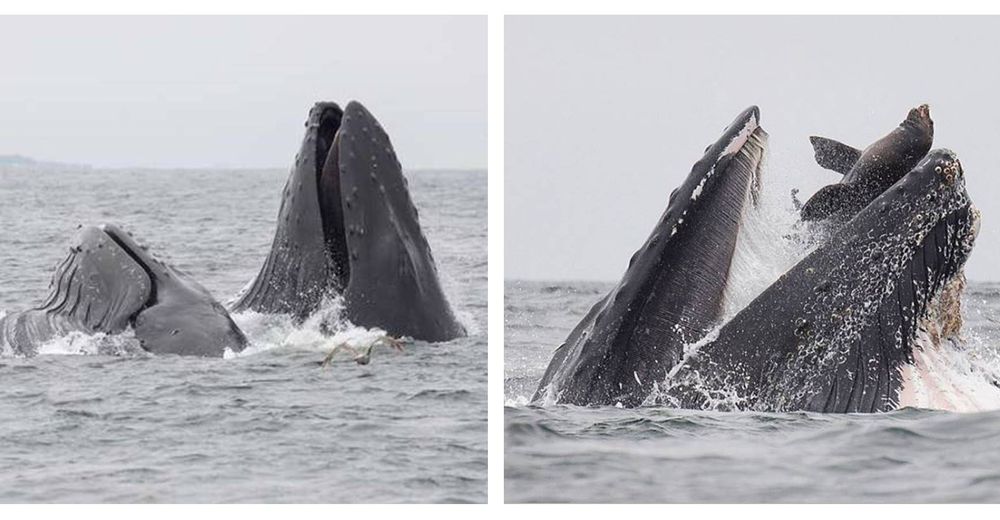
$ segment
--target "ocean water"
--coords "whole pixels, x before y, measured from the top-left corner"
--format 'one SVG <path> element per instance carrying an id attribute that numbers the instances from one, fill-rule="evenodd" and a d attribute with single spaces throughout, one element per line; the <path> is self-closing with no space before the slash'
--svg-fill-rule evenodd
<path id="1" fill-rule="evenodd" d="M 35 358 L 0 358 L 0 502 L 486 502 L 487 462 L 487 343 L 486 339 L 487 213 L 485 171 L 409 171 L 410 188 L 450 301 L 471 335 L 441 344 L 410 343 L 403 353 L 377 350 L 367 367 L 342 358 L 325 368 L 318 366 L 336 341 L 362 345 L 379 333 L 344 325 L 334 339 L 319 333 L 318 319 L 298 326 L 278 317 L 249 313 L 233 315 L 254 345 L 244 354 L 227 360 L 144 355 L 127 334 L 112 338 L 72 337 L 51 343 Z M 189 273 L 224 303 L 254 277 L 269 250 L 286 170 L 103 170 L 9 167 L 0 171 L 0 313 L 24 309 L 43 301 L 53 269 L 78 225 L 120 224 L 148 246 L 156 256 Z M 336 301 L 326 311 L 337 313 Z"/>
<path id="2" fill-rule="evenodd" d="M 528 403 L 554 351 L 591 306 L 613 287 L 613 283 L 510 281 L 505 285 L 505 501 L 517 502 L 1000 502 L 1000 411 L 965 413 L 910 409 L 883 414 L 766 413 L 693 411 L 654 407 L 627 409 L 557 405 L 535 406 Z M 970 282 L 963 300 L 964 340 L 953 361 L 954 375 L 976 386 L 985 373 L 995 376 L 1000 365 L 1000 284 Z M 993 387 L 994 395 L 983 397 L 986 406 L 1000 398 L 1000 388 Z M 766 280 L 743 280 L 744 286 L 766 287 Z M 758 269 L 773 277 L 779 270 Z"/>

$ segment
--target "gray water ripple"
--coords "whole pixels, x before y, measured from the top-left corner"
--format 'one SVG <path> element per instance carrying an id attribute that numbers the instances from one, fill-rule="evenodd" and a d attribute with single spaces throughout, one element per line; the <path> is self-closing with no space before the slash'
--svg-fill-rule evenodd
<path id="1" fill-rule="evenodd" d="M 541 407 L 527 404 L 556 346 L 610 284 L 583 282 L 514 282 L 506 284 L 505 371 L 505 499 L 510 502 L 838 502 L 1000 502 L 1000 450 L 1000 411 L 963 414 L 909 408 L 885 414 L 739 413 L 690 411 L 655 407 L 628 409 L 560 405 Z M 965 300 L 966 330 L 978 333 L 983 357 L 995 359 L 1000 342 L 1000 290 L 997 284 L 971 284 Z"/>
<path id="2" fill-rule="evenodd" d="M 291 344 L 227 360 L 189 359 L 169 356 L 45 355 L 30 359 L 2 358 L 0 374 L 0 502 L 484 502 L 486 498 L 486 335 L 478 332 L 469 337 L 438 345 L 412 343 L 403 354 L 377 355 L 370 366 L 341 361 L 326 369 L 319 366 L 326 353 L 314 345 Z M 228 299 L 256 274 L 270 246 L 286 170 L 241 171 L 239 184 L 226 172 L 112 170 L 32 172 L 0 170 L 0 216 L 6 224 L 0 229 L 1 311 L 20 310 L 43 299 L 51 272 L 77 224 L 122 223 L 161 257 L 187 271 L 220 299 Z M 451 301 L 473 331 L 486 329 L 486 172 L 410 173 L 410 189 Z"/>

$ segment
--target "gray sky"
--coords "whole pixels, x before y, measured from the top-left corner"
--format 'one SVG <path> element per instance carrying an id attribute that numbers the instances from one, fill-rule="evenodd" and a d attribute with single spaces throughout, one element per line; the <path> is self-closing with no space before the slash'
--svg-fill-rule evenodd
<path id="1" fill-rule="evenodd" d="M 299 146 L 308 109 L 319 99 L 344 103 L 353 98 L 365 104 L 387 129 L 405 168 L 462 168 L 486 166 L 487 112 L 487 42 L 485 17 L 306 17 L 0 17 L 0 154 L 21 154 L 44 160 L 88 163 L 99 166 L 197 167 L 202 166 L 288 166 Z"/>
<path id="2" fill-rule="evenodd" d="M 896 126 L 912 106 L 929 102 L 935 125 L 935 147 L 953 148 L 963 162 L 970 194 L 983 214 L 982 228 L 966 272 L 972 280 L 1000 280 L 1000 154 L 1000 111 L 997 107 L 1000 79 L 995 53 L 1000 47 L 1000 18 L 990 17 L 754 17 L 507 17 L 505 25 L 505 275 L 509 279 L 582 279 L 617 280 L 665 207 L 670 192 L 687 176 L 693 163 L 745 106 L 760 105 L 762 125 L 770 134 L 770 158 L 765 187 L 802 187 L 802 199 L 837 176 L 815 165 L 807 135 L 820 134 L 863 148 Z"/>

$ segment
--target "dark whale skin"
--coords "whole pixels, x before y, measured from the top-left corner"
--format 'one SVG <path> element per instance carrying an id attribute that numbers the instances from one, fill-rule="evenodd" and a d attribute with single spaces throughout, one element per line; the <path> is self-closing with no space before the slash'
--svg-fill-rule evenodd
<path id="1" fill-rule="evenodd" d="M 342 111 L 336 103 L 317 103 L 310 112 L 305 138 L 284 190 L 274 241 L 268 256 L 257 277 L 232 305 L 232 310 L 290 314 L 301 320 L 317 311 L 325 298 L 342 295 L 345 315 L 355 325 L 381 328 L 391 335 L 434 342 L 451 340 L 466 334 L 444 294 L 430 247 L 421 229 L 417 211 L 410 198 L 407 182 L 386 131 L 364 106 L 353 100 Z"/>
<path id="2" fill-rule="evenodd" d="M 554 354 L 533 398 L 537 403 L 551 394 L 557 402 L 581 405 L 638 406 L 681 358 L 684 344 L 694 341 L 710 330 L 720 316 L 727 279 L 743 210 L 754 196 L 767 135 L 759 125 L 759 109 L 751 107 L 741 113 L 693 167 L 687 179 L 671 195 L 667 208 L 644 245 L 633 255 L 626 272 L 617 286 L 593 307 Z"/>
<path id="3" fill-rule="evenodd" d="M 247 346 L 247 339 L 225 309 L 208 291 L 186 274 L 157 259 L 117 226 L 106 225 L 99 227 L 85 227 L 78 232 L 65 259 L 57 266 L 50 284 L 50 294 L 42 304 L 35 308 L 5 316 L 0 322 L 0 337 L 15 355 L 30 356 L 36 354 L 40 345 L 71 332 L 117 334 L 132 328 L 142 348 L 152 353 L 221 358 L 227 351 L 240 352 Z"/>
<path id="4" fill-rule="evenodd" d="M 826 242 L 782 276 L 719 330 L 716 338 L 707 341 L 688 356 L 668 382 L 666 402 L 678 407 L 775 411 L 856 412 L 880 412 L 898 408 L 903 365 L 912 362 L 914 343 L 920 320 L 927 315 L 930 303 L 961 270 L 973 247 L 978 217 L 967 194 L 960 164 L 952 151 L 934 150 L 919 165 L 848 222 Z"/>

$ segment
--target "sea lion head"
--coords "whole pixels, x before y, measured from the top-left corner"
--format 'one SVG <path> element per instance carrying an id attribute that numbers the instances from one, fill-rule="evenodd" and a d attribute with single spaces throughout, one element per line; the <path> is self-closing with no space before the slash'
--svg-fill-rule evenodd
<path id="1" fill-rule="evenodd" d="M 929 141 L 933 139 L 933 121 L 930 116 L 929 104 L 923 104 L 910 110 L 906 118 L 901 125 L 902 126 L 914 129 L 926 134 Z"/>

